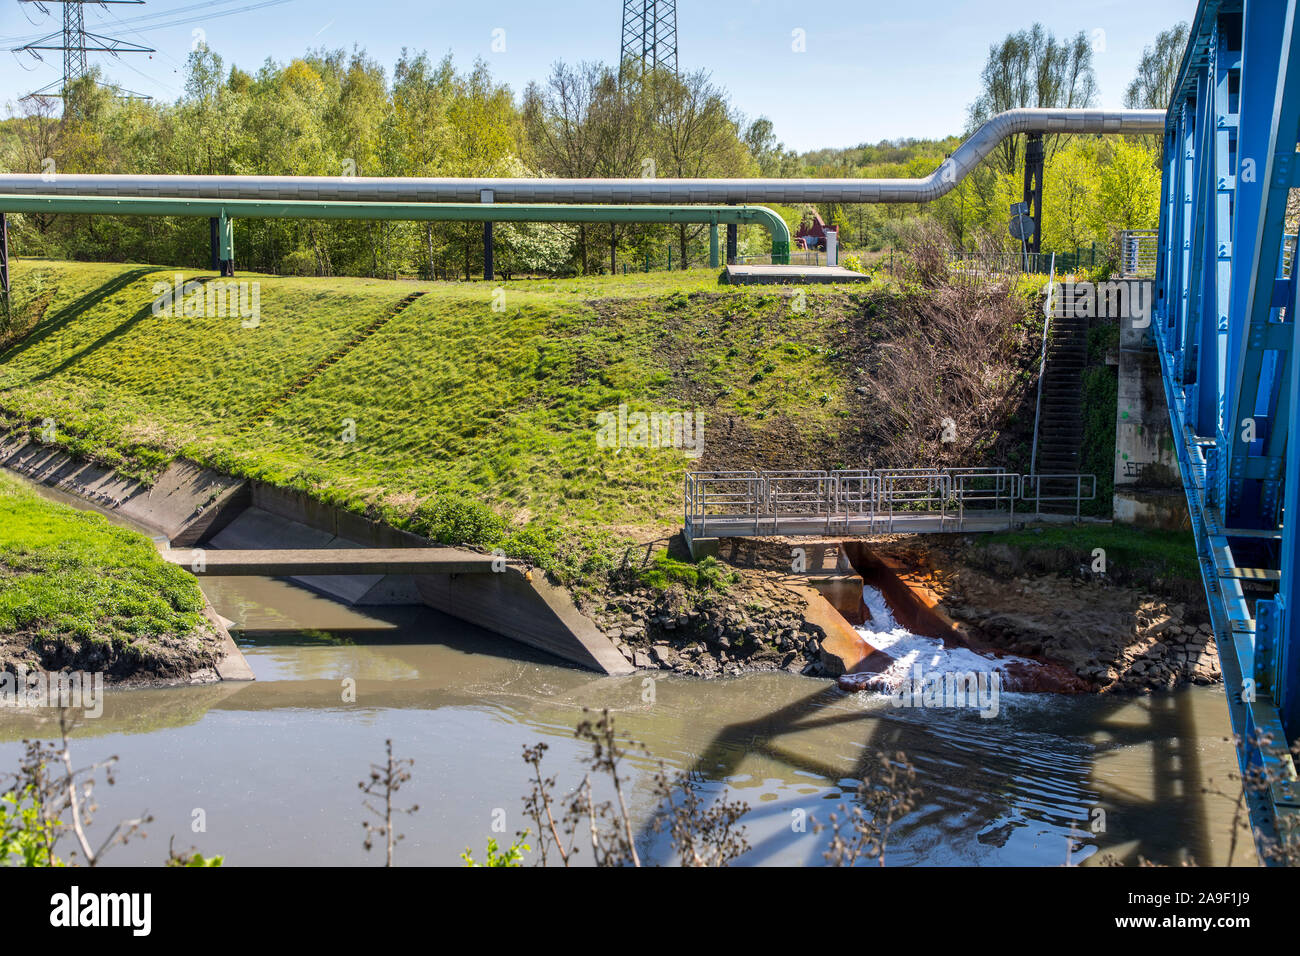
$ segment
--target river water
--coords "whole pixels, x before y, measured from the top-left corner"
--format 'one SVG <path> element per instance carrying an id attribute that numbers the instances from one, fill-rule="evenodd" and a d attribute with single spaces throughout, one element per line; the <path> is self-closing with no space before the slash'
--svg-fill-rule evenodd
<path id="1" fill-rule="evenodd" d="M 252 578 L 206 578 L 203 587 L 217 611 L 237 624 L 233 634 L 259 679 L 252 683 L 112 692 L 101 718 L 81 722 L 73 736 L 77 763 L 118 756 L 117 784 L 97 790 L 99 827 L 146 811 L 154 816 L 146 838 L 112 850 L 106 863 L 158 864 L 169 843 L 225 855 L 228 864 L 381 864 L 382 852 L 363 849 L 361 782 L 391 737 L 396 754 L 416 761 L 395 803 L 420 809 L 398 820 L 397 864 L 455 864 L 468 846 L 480 859 L 489 836 L 505 840 L 525 824 L 521 800 L 531 790 L 521 748 L 545 740 L 546 764 L 563 789 L 581 781 L 585 748 L 572 738 L 583 707 L 611 709 L 619 729 L 641 741 L 671 769 L 690 772 L 702 793 L 746 801 L 747 864 L 821 864 L 827 838 L 802 821 L 827 820 L 884 752 L 906 752 L 923 795 L 890 840 L 887 865 L 1093 865 L 1109 854 L 1173 863 L 1189 857 L 1202 865 L 1227 863 L 1235 812 L 1232 800 L 1203 792 L 1208 787 L 1231 791 L 1234 760 L 1223 689 L 1205 686 L 1140 698 L 1003 694 L 995 719 L 968 709 L 899 709 L 884 693 L 845 694 L 828 681 L 775 672 L 707 682 L 673 676 L 604 677 L 558 664 L 536 652 L 423 608 L 350 609 L 284 581 Z M 665 860 L 666 846 L 648 827 L 656 806 L 650 793 L 652 761 L 631 762 L 633 814 L 650 860 Z M 52 723 L 31 714 L 0 709 L 0 772 L 16 765 L 23 737 L 52 735 Z M 1251 862 L 1248 837 L 1233 862 Z"/>

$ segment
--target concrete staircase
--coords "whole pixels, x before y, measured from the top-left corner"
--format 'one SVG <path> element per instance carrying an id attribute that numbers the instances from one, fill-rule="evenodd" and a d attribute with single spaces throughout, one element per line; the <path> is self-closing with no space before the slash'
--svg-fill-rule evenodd
<path id="1" fill-rule="evenodd" d="M 1046 371 L 1043 379 L 1041 411 L 1038 436 L 1037 473 L 1042 475 L 1061 474 L 1076 474 L 1081 470 L 1084 425 L 1082 411 L 1083 371 L 1087 361 L 1089 319 L 1068 314 L 1064 316 L 1053 316 Z M 1044 479 L 1041 492 L 1044 496 L 1075 495 L 1075 481 Z M 1043 502 L 1044 512 L 1075 512 L 1074 502 Z M 1074 309 L 1066 307 L 1065 312 L 1073 314 Z"/>

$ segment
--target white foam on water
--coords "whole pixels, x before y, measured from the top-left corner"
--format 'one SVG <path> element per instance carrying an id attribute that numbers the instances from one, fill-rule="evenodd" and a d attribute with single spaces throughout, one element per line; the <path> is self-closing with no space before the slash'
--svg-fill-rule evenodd
<path id="1" fill-rule="evenodd" d="M 893 663 L 872 682 L 881 693 L 889 694 L 914 677 L 914 670 L 918 665 L 924 675 L 983 673 L 997 672 L 1005 676 L 1007 664 L 1017 663 L 1036 668 L 1038 662 L 1022 658 L 985 656 L 967 648 L 948 648 L 938 639 L 914 634 L 898 624 L 882 593 L 869 585 L 863 587 L 863 598 L 871 619 L 855 628 L 870 645 L 894 658 Z"/>

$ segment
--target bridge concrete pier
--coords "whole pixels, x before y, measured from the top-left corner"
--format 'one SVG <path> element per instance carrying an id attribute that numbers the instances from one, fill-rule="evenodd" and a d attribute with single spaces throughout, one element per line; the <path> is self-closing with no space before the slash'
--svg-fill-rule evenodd
<path id="1" fill-rule="evenodd" d="M 1144 317 L 1128 315 L 1120 317 L 1113 510 L 1115 522 L 1139 526 L 1175 530 L 1188 527 L 1188 512 L 1164 390 L 1160 362 L 1153 333 L 1154 324 L 1150 315 Z M 1152 280 L 1124 279 L 1126 303 L 1153 302 Z"/>

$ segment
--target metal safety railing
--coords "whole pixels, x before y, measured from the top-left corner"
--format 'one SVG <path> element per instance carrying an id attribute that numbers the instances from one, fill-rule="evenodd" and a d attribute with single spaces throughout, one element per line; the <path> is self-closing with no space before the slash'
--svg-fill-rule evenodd
<path id="1" fill-rule="evenodd" d="M 1082 502 L 1096 499 L 1096 479 L 1094 475 L 1074 474 L 1038 474 L 1022 476 L 1022 501 L 1035 501 L 1035 511 L 1041 515 L 1044 501 L 1052 505 L 1075 505 L 1075 518 L 1081 515 Z M 1084 487 L 1088 487 L 1088 494 L 1084 494 Z"/>
<path id="2" fill-rule="evenodd" d="M 1120 260 L 1121 276 L 1128 277 L 1155 278 L 1158 253 L 1158 230 L 1125 230 L 1120 233 Z"/>
<path id="3" fill-rule="evenodd" d="M 1072 507 L 1076 521 L 1081 515 L 1083 502 L 1095 499 L 1097 486 L 1094 474 L 1025 475 L 996 468 L 923 468 L 915 469 L 867 469 L 693 472 L 685 476 L 684 523 L 691 537 L 778 534 L 865 533 L 904 530 L 993 530 L 1014 526 L 1016 514 L 1040 516 Z"/>
<path id="4" fill-rule="evenodd" d="M 788 256 L 788 265 L 811 266 L 823 266 L 828 265 L 826 253 L 822 251 L 812 250 L 792 249 Z M 765 265 L 774 263 L 770 253 L 738 256 L 733 261 L 738 265 Z"/>

